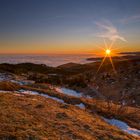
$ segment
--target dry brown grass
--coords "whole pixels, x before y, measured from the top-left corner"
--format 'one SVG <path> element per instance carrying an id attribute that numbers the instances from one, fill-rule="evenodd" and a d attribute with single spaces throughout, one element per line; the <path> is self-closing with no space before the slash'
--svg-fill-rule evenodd
<path id="1" fill-rule="evenodd" d="M 140 129 L 140 126 L 139 122 L 140 118 L 140 109 L 138 108 L 126 106 L 125 105 L 122 109 L 120 105 L 112 103 L 110 108 L 108 108 L 108 104 L 107 102 L 102 100 L 92 99 L 78 98 L 73 96 L 69 96 L 49 89 L 42 89 L 30 87 L 24 86 L 22 88 L 26 89 L 27 90 L 32 90 L 37 91 L 41 93 L 48 94 L 48 95 L 56 97 L 65 101 L 66 103 L 74 105 L 77 104 L 81 103 L 85 104 L 86 107 L 89 111 L 90 112 L 96 113 L 103 116 L 108 117 L 115 117 L 113 118 L 119 119 L 128 123 L 131 126 Z"/>
<path id="2" fill-rule="evenodd" d="M 90 110 L 94 110 L 93 113 L 96 109 L 96 112 L 100 115 L 107 117 L 112 118 L 112 117 L 126 122 L 132 127 L 139 129 L 140 129 L 140 123 L 139 125 L 140 115 L 140 109 L 138 108 L 127 106 L 122 106 L 117 104 L 111 103 L 109 108 L 108 106 L 108 103 L 105 101 L 103 101 L 94 99 L 92 100 L 85 101 L 85 105 L 86 104 L 88 109 Z M 85 100 L 84 98 L 83 100 Z"/>
<path id="3" fill-rule="evenodd" d="M 8 82 L 0 82 L 0 90 L 11 91 L 15 91 L 20 89 L 20 86 L 14 83 Z"/>
<path id="4" fill-rule="evenodd" d="M 7 140 L 17 140 L 15 139 L 24 140 L 61 140 L 59 139 L 66 140 L 122 140 L 136 140 L 137 138 L 127 134 L 121 131 L 113 126 L 111 126 L 103 121 L 99 116 L 95 114 L 91 114 L 84 110 L 79 109 L 79 108 L 72 105 L 62 104 L 52 100 L 39 96 L 28 95 L 20 96 L 16 96 L 16 94 L 4 94 L 0 93 L 0 139 Z"/>

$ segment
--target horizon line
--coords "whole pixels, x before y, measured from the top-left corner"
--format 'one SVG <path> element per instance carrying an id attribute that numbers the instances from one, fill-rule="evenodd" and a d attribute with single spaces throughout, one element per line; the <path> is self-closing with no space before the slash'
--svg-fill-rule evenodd
<path id="1" fill-rule="evenodd" d="M 98 55 L 95 53 L 0 53 L 0 55 Z M 118 53 L 116 54 L 125 53 L 136 53 L 140 52 L 140 50 L 138 51 L 121 51 Z"/>

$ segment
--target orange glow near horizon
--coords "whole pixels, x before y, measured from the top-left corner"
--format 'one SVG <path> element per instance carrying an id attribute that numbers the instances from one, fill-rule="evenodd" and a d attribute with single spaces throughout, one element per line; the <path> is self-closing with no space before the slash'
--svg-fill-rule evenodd
<path id="1" fill-rule="evenodd" d="M 127 51 L 131 52 L 140 51 L 139 46 L 139 44 L 135 44 L 132 48 L 132 44 L 123 44 L 119 42 L 116 42 L 114 45 L 114 42 L 112 42 L 108 45 L 109 42 L 103 42 L 107 45 L 103 46 L 103 44 L 99 42 L 95 43 L 97 42 L 67 42 L 69 41 L 63 42 L 57 42 L 53 41 L 49 42 L 37 42 L 39 41 L 33 42 L 32 41 L 26 42 L 18 41 L 2 40 L 4 41 L 0 41 L 0 54 L 86 54 L 100 56 L 104 56 L 105 54 L 106 49 L 110 49 L 111 51 L 111 56 L 119 55 L 116 53 L 123 52 L 127 52 Z M 98 51 L 102 49 L 104 51 Z"/>

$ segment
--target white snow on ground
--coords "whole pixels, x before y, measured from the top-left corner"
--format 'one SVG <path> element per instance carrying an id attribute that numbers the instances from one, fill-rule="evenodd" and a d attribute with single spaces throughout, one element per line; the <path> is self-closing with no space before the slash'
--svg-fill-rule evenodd
<path id="1" fill-rule="evenodd" d="M 74 90 L 69 89 L 61 87 L 57 87 L 54 89 L 58 92 L 72 96 L 81 97 L 82 97 L 82 94 L 78 92 L 77 92 Z"/>
<path id="2" fill-rule="evenodd" d="M 64 101 L 63 100 L 56 97 L 53 97 L 46 94 L 41 93 L 34 91 L 24 90 L 22 89 L 18 91 L 8 91 L 0 90 L 0 93 L 16 93 L 13 95 L 18 95 L 16 96 L 20 95 L 19 96 L 22 94 L 27 94 L 34 95 L 38 95 L 48 98 L 55 100 L 59 102 L 64 103 Z"/>
<path id="3" fill-rule="evenodd" d="M 122 130 L 128 133 L 136 136 L 140 136 L 140 130 L 133 128 L 131 128 L 131 127 L 127 125 L 128 124 L 124 122 L 116 119 L 111 119 L 103 118 L 105 121 L 112 125 L 117 127 Z"/>
<path id="4" fill-rule="evenodd" d="M 78 107 L 80 107 L 78 108 L 85 109 L 86 108 L 84 104 L 82 103 L 74 105 Z"/>
<path id="5" fill-rule="evenodd" d="M 55 100 L 61 103 L 65 103 L 64 102 L 63 100 L 56 97 L 52 97 L 45 94 L 40 94 L 40 95 L 45 97 L 48 98 Z"/>
<path id="6" fill-rule="evenodd" d="M 65 103 L 64 100 L 60 99 L 59 98 L 50 96 L 46 94 L 41 93 L 34 91 L 23 90 L 19 90 L 19 92 L 25 94 L 38 95 L 48 98 L 52 99 L 61 103 Z M 80 107 L 78 108 L 85 109 L 86 108 L 84 104 L 82 103 L 74 105 L 78 107 Z"/>
<path id="7" fill-rule="evenodd" d="M 65 103 L 64 100 L 60 99 L 59 98 L 50 96 L 46 94 L 40 93 L 36 91 L 33 91 L 25 90 L 22 89 L 18 91 L 8 91 L 0 90 L 0 93 L 16 93 L 13 95 L 20 96 L 22 94 L 36 95 L 39 95 L 44 97 L 49 98 L 61 103 Z M 78 108 L 85 109 L 86 108 L 84 104 L 82 103 L 74 105 L 78 107 L 80 107 Z"/>
<path id="8" fill-rule="evenodd" d="M 38 95 L 48 98 L 55 100 L 59 102 L 64 103 L 64 101 L 63 100 L 56 97 L 53 97 L 46 94 L 41 93 L 34 91 L 23 90 L 19 90 L 19 92 L 25 94 Z"/>
<path id="9" fill-rule="evenodd" d="M 28 80 L 10 80 L 10 82 L 15 83 L 21 85 L 29 85 L 35 83 L 34 81 Z"/>
<path id="10" fill-rule="evenodd" d="M 0 73 L 0 82 L 5 81 L 9 81 L 13 83 L 15 83 L 21 85 L 27 85 L 35 83 L 35 81 L 22 79 L 14 79 L 16 78 L 12 75 L 7 73 Z"/>
<path id="11" fill-rule="evenodd" d="M 77 97 L 81 97 L 92 98 L 89 96 L 84 96 L 84 94 L 80 92 L 78 92 L 74 90 L 62 87 L 55 87 L 55 90 L 58 92 L 68 95 Z"/>
<path id="12" fill-rule="evenodd" d="M 5 73 L 0 73 L 0 81 L 8 81 L 12 79 L 13 78 L 12 75 Z"/>
<path id="13" fill-rule="evenodd" d="M 40 95 L 38 92 L 34 91 L 25 90 L 21 89 L 20 91 L 19 89 L 19 93 L 27 94 L 36 95 Z"/>
<path id="14" fill-rule="evenodd" d="M 9 74 L 4 73 L 0 73 L 0 81 L 9 81 L 13 83 L 15 83 L 21 85 L 28 85 L 36 83 L 34 82 L 36 81 L 22 79 L 18 80 L 20 79 L 15 79 L 14 76 L 13 76 Z M 88 95 L 86 96 L 84 96 L 84 94 L 80 92 L 78 92 L 74 90 L 63 87 L 54 87 L 53 84 L 51 88 L 56 90 L 58 92 L 68 95 L 78 97 L 93 98 L 89 96 Z"/>
<path id="15" fill-rule="evenodd" d="M 25 90 L 22 89 L 18 91 L 8 91 L 0 90 L 0 93 L 17 93 L 14 95 L 20 94 L 18 95 L 22 94 L 26 94 L 35 95 L 39 95 L 44 97 L 49 98 L 61 103 L 65 103 L 64 100 L 60 99 L 59 98 L 50 96 L 46 94 L 40 93 L 36 91 L 33 91 Z M 81 103 L 74 106 L 77 106 L 82 109 L 85 109 L 85 105 L 83 103 Z"/>

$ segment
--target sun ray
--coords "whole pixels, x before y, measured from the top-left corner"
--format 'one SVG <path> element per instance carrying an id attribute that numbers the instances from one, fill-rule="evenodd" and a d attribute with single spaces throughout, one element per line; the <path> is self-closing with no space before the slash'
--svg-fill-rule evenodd
<path id="1" fill-rule="evenodd" d="M 107 50 L 105 48 L 95 45 L 95 47 L 96 47 L 103 50 L 103 51 Z"/>
<path id="2" fill-rule="evenodd" d="M 112 41 L 109 47 L 109 49 L 112 49 L 113 45 L 114 45 L 115 41 Z"/>
<path id="3" fill-rule="evenodd" d="M 103 64 L 107 56 L 106 54 L 105 56 L 101 62 L 101 63 L 98 68 L 95 75 L 96 76 Z"/>
<path id="4" fill-rule="evenodd" d="M 116 74 L 117 73 L 112 59 L 110 55 L 109 58 L 114 72 Z"/>
<path id="5" fill-rule="evenodd" d="M 94 79 L 95 80 L 97 74 L 101 68 L 103 64 L 107 57 L 109 58 L 111 65 L 115 74 L 117 73 L 115 67 L 111 56 L 112 54 L 111 53 L 113 52 L 111 51 L 116 49 L 112 49 L 113 45 L 114 45 L 115 41 L 112 41 L 110 45 L 108 47 L 106 41 L 104 38 L 104 40 L 105 50 L 104 48 L 100 48 L 104 50 L 105 54 L 105 55 L 100 64 L 95 74 Z"/>

